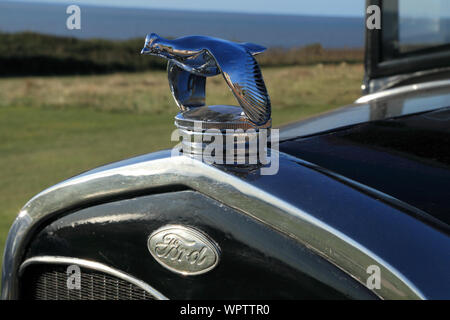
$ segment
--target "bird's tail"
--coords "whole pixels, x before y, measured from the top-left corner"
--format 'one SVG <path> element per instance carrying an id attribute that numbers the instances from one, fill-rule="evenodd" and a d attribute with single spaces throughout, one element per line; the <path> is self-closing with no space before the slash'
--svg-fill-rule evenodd
<path id="1" fill-rule="evenodd" d="M 264 47 L 256 44 L 245 42 L 247 43 L 241 43 L 241 45 L 245 47 L 252 55 L 255 55 L 263 52 L 267 49 Z"/>

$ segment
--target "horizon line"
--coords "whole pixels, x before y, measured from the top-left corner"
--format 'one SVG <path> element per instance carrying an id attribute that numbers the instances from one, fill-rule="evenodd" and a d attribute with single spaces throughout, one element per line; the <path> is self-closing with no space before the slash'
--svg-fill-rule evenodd
<path id="1" fill-rule="evenodd" d="M 251 11 L 230 11 L 226 10 L 202 9 L 182 9 L 166 8 L 146 6 L 139 6 L 117 5 L 116 4 L 106 5 L 93 4 L 82 2 L 76 3 L 72 3 L 69 1 L 64 0 L 59 2 L 47 1 L 41 1 L 37 2 L 29 0 L 0 0 L 0 3 L 11 3 L 15 4 L 20 3 L 24 4 L 41 5 L 39 4 L 61 6 L 76 4 L 74 5 L 85 6 L 100 8 L 112 8 L 135 9 L 142 9 L 151 10 L 187 12 L 210 13 L 238 14 L 259 15 L 282 16 L 314 17 L 344 18 L 364 18 L 364 13 L 358 15 L 320 14 L 297 13 L 293 13 L 281 12 L 274 13 Z"/>

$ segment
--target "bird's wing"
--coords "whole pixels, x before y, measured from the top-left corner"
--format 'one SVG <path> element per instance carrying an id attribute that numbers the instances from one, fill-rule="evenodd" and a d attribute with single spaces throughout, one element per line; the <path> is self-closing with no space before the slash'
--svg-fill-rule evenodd
<path id="1" fill-rule="evenodd" d="M 271 118 L 271 108 L 270 99 L 258 64 L 250 52 L 244 49 L 237 49 L 235 50 L 214 50 L 219 52 L 210 53 L 215 59 L 227 83 L 243 109 L 250 121 L 257 125 L 263 125 Z"/>

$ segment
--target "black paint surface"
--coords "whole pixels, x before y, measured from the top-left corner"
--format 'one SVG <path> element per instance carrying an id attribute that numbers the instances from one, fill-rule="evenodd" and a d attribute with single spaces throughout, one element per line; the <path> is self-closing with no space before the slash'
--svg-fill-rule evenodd
<path id="1" fill-rule="evenodd" d="M 387 194 L 424 211 L 448 225 L 450 221 L 450 211 L 449 207 L 450 193 L 450 108 L 444 108 L 436 111 L 399 118 L 365 123 L 322 135 L 288 141 L 280 144 L 280 150 L 291 155 L 315 164 Z"/>
<path id="2" fill-rule="evenodd" d="M 93 260 L 123 271 L 146 282 L 171 299 L 334 299 L 357 298 L 369 299 L 374 297 L 367 289 L 338 269 L 297 242 L 250 218 L 225 206 L 214 200 L 192 191 L 182 191 L 141 197 L 99 205 L 70 214 L 50 224 L 38 234 L 28 251 L 27 257 L 39 255 L 56 255 Z M 221 249 L 221 259 L 217 267 L 206 274 L 194 276 L 183 276 L 167 270 L 154 260 L 147 248 L 147 239 L 154 230 L 166 224 L 179 224 L 196 228 L 204 232 L 217 242 Z"/>

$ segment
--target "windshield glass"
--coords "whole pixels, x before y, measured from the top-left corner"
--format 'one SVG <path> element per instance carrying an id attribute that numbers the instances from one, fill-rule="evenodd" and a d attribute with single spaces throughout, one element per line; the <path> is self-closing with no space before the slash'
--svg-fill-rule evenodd
<path id="1" fill-rule="evenodd" d="M 447 47 L 450 43 L 450 0 L 398 0 L 396 1 L 387 1 L 383 3 L 383 25 L 382 30 L 383 48 L 382 50 L 383 60 L 388 60 L 430 51 L 431 52 Z"/>

